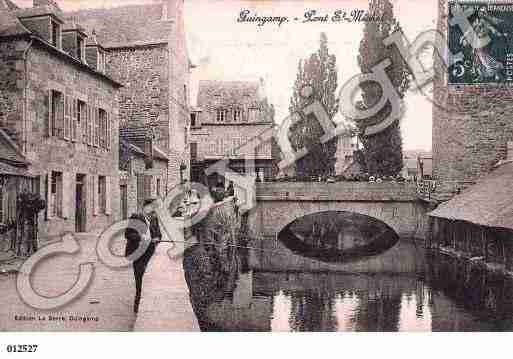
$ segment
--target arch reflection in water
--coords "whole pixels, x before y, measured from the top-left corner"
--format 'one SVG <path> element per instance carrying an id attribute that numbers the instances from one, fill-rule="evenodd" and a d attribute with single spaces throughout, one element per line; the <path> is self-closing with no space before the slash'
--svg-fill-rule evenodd
<path id="1" fill-rule="evenodd" d="M 308 215 L 297 219 L 286 227 L 279 233 L 278 238 L 287 248 L 299 255 L 327 262 L 345 262 L 357 260 L 367 257 L 377 255 L 385 252 L 397 244 L 399 237 L 395 231 L 384 222 L 368 216 L 351 212 L 327 211 Z"/>

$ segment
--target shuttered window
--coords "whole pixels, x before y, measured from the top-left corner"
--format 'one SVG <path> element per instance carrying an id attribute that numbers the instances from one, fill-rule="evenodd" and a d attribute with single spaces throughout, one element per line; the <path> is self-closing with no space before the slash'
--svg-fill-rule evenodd
<path id="1" fill-rule="evenodd" d="M 99 121 L 99 146 L 102 148 L 106 149 L 107 147 L 107 112 L 104 110 L 100 108 L 98 111 Z"/>
<path id="2" fill-rule="evenodd" d="M 71 120 L 72 102 L 70 97 L 69 96 L 65 96 L 65 102 L 64 107 L 65 105 L 64 120 L 64 133 L 63 135 L 64 139 L 69 140 L 71 136 Z"/>
<path id="3" fill-rule="evenodd" d="M 94 108 L 94 115 L 93 140 L 93 144 L 96 148 L 97 147 L 99 146 L 100 138 L 100 125 L 99 110 L 98 108 Z"/>
<path id="4" fill-rule="evenodd" d="M 71 134 L 71 138 L 72 142 L 77 140 L 78 126 L 78 120 L 79 116 L 78 111 L 79 111 L 78 100 L 73 98 L 72 101 L 72 115 Z"/>
<path id="5" fill-rule="evenodd" d="M 0 186 L 0 223 L 5 223 L 5 207 L 4 200 L 5 202 L 4 190 L 5 192 L 4 186 Z"/>
<path id="6" fill-rule="evenodd" d="M 61 92 L 54 90 L 50 90 L 48 99 L 49 105 L 48 124 L 48 132 L 49 136 L 64 137 L 64 119 L 65 105 L 64 96 Z"/>

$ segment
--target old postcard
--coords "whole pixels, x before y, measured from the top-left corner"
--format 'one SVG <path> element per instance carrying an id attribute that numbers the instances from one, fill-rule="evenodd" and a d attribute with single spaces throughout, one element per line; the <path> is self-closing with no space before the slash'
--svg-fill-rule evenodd
<path id="1" fill-rule="evenodd" d="M 0 332 L 127 332 L 493 332 L 513 330 L 513 74 L 513 1 L 395 0 L 270 1 L 144 0 L 0 0 Z M 12 342 L 1 348 L 2 353 L 37 352 L 37 344 Z"/>

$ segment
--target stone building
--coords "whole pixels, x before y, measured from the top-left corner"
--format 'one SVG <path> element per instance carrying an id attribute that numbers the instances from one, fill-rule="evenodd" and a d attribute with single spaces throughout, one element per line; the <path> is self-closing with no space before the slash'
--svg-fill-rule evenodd
<path id="1" fill-rule="evenodd" d="M 192 180 L 204 183 L 204 170 L 210 165 L 222 159 L 229 159 L 229 165 L 232 170 L 241 174 L 246 173 L 245 158 L 253 159 L 255 163 L 255 172 L 260 180 L 264 181 L 272 176 L 272 165 L 271 142 L 264 143 L 258 146 L 243 146 L 250 140 L 273 126 L 273 109 L 268 103 L 263 93 L 262 84 L 258 82 L 224 81 L 216 81 L 204 80 L 199 83 L 197 104 L 201 110 L 191 113 L 191 140 Z M 215 174 L 208 178 L 208 184 L 212 186 L 225 181 L 222 176 Z"/>
<path id="2" fill-rule="evenodd" d="M 156 145 L 164 151 L 169 159 L 169 171 L 167 184 L 169 188 L 180 182 L 180 173 L 187 175 L 188 170 L 180 172 L 180 168 L 189 164 L 188 148 L 189 94 L 189 80 L 190 64 L 186 47 L 183 16 L 183 0 L 163 0 L 149 4 L 83 10 L 67 13 L 66 17 L 83 25 L 89 37 L 86 46 L 86 55 L 90 64 L 106 71 L 108 75 L 122 83 L 124 87 L 120 90 L 119 103 L 120 111 L 119 116 L 121 128 L 138 128 L 150 124 L 157 130 Z"/>
<path id="3" fill-rule="evenodd" d="M 8 0 L 0 0 L 0 126 L 8 129 L 13 140 L 29 164 L 28 169 L 29 174 L 38 178 L 38 190 L 48 203 L 39 227 L 42 236 L 58 236 L 67 231 L 80 232 L 99 230 L 110 224 L 119 217 L 119 198 L 118 163 L 118 90 L 122 85 L 110 77 L 100 68 L 95 68 L 86 62 L 86 48 L 87 36 L 82 28 L 74 22 L 67 21 L 61 9 L 51 0 L 35 0 L 32 8 L 20 8 Z M 93 53 L 98 50 L 87 49 Z"/>
<path id="4" fill-rule="evenodd" d="M 121 217 L 124 219 L 129 218 L 133 213 L 141 211 L 145 198 L 164 198 L 167 192 L 168 158 L 166 153 L 156 145 L 153 144 L 153 139 L 150 130 L 146 127 L 141 128 L 126 128 L 120 130 L 119 162 L 120 170 L 120 186 L 121 198 L 120 205 Z"/>
<path id="5" fill-rule="evenodd" d="M 510 110 L 513 104 L 513 92 L 510 86 L 498 84 L 468 85 L 450 85 L 448 79 L 448 70 L 439 57 L 435 54 L 435 71 L 433 107 L 433 178 L 453 194 L 475 182 L 478 177 L 490 171 L 494 164 L 506 157 L 507 142 L 513 140 L 513 119 L 510 114 Z M 438 0 L 438 29 L 442 34 L 445 41 L 449 41 L 448 32 L 448 0 Z M 448 44 L 438 44 L 441 48 L 445 48 Z M 500 0 L 493 3 L 500 3 L 505 1 Z"/>

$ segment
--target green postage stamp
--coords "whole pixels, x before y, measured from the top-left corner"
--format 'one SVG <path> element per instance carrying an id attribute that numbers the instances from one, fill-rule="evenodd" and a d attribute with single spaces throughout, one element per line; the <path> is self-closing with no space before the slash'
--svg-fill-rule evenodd
<path id="1" fill-rule="evenodd" d="M 448 34 L 449 62 L 448 75 L 449 84 L 500 84 L 513 82 L 513 3 L 503 3 L 479 1 L 449 1 Z M 470 14 L 467 18 L 474 30 L 474 34 L 469 30 L 464 33 L 459 25 L 453 24 L 451 20 L 455 16 L 458 4 L 466 14 Z M 460 53 L 464 54 L 463 59 L 453 62 L 450 57 Z"/>

